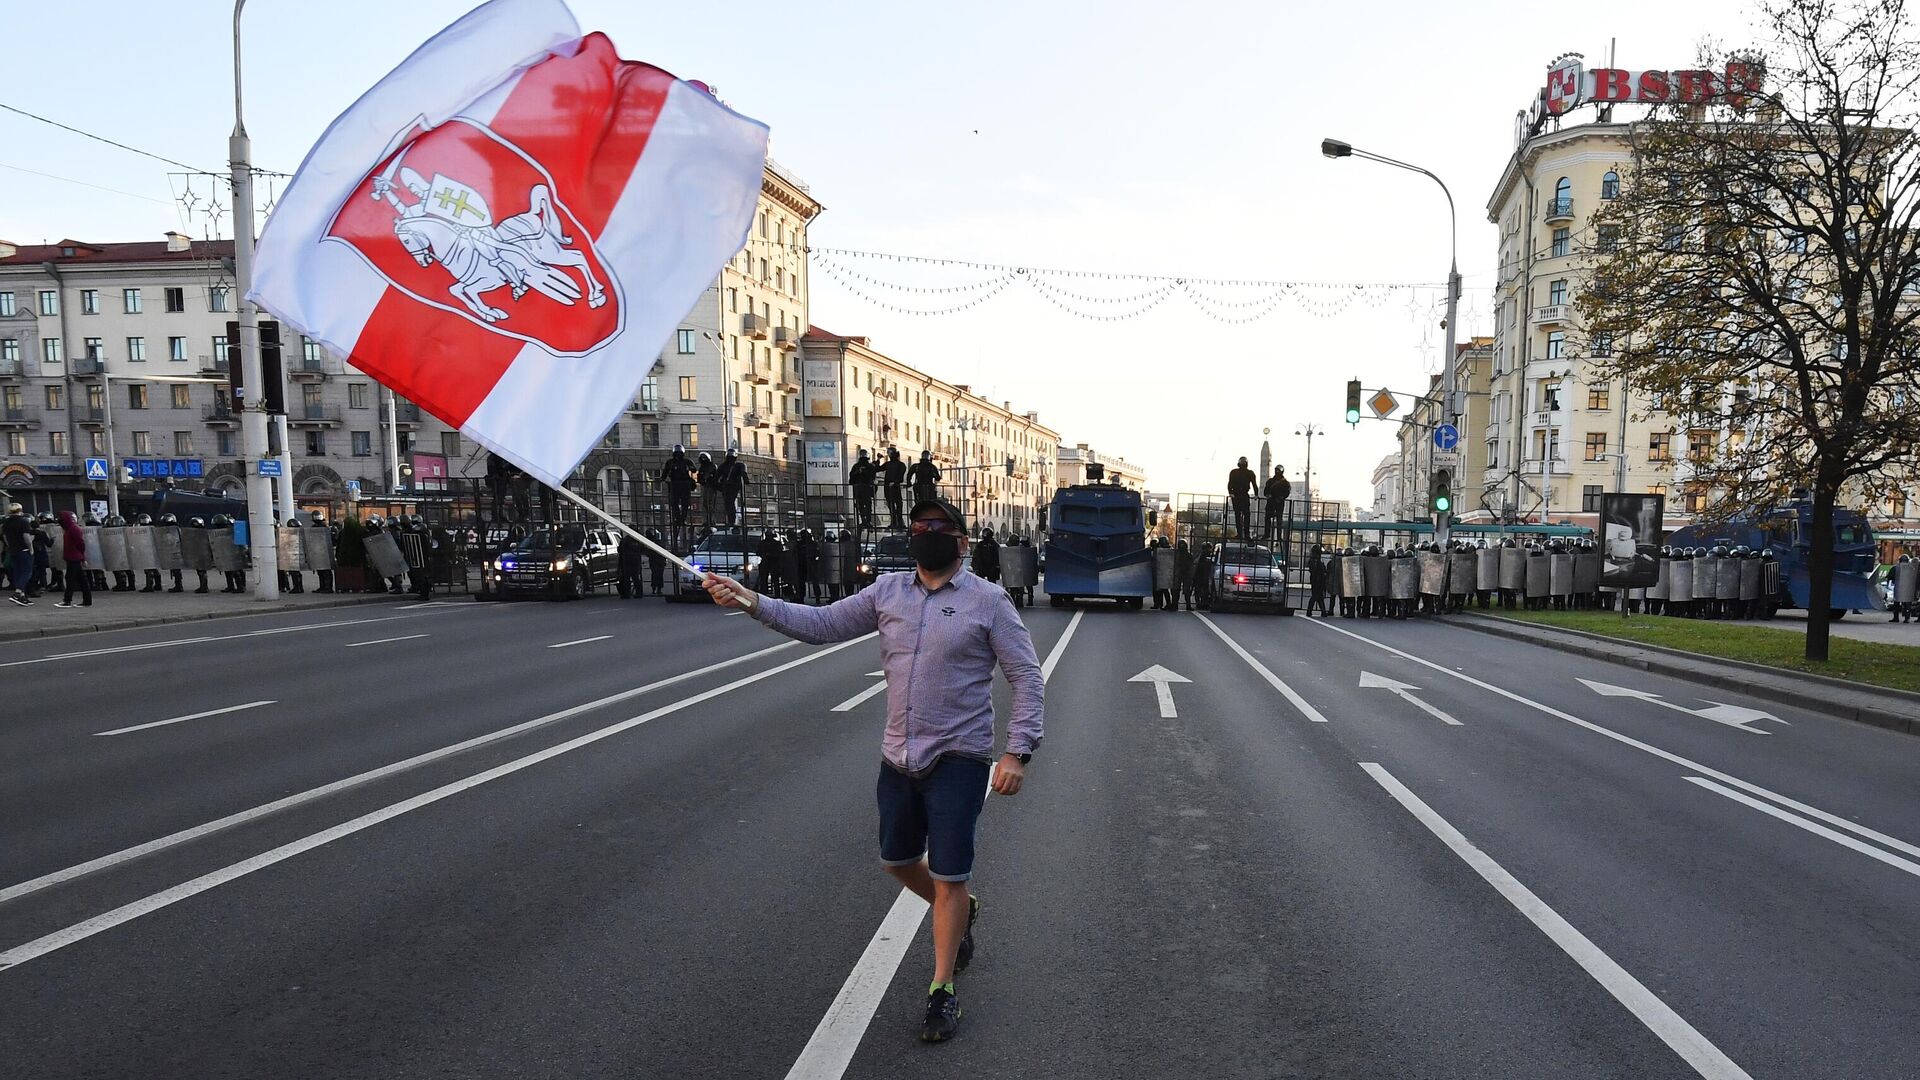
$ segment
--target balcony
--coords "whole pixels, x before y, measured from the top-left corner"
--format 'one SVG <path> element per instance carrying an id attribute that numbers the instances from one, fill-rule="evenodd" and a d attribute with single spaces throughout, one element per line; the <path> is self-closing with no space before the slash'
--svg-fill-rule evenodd
<path id="1" fill-rule="evenodd" d="M 1546 201 L 1545 214 L 1545 219 L 1548 224 L 1571 221 L 1573 214 L 1573 200 L 1569 198 L 1551 198 Z"/>
<path id="2" fill-rule="evenodd" d="M 757 385 L 767 385 L 771 382 L 771 378 L 766 372 L 755 369 L 748 371 L 746 377 L 748 382 Z"/>
<path id="3" fill-rule="evenodd" d="M 782 374 L 778 378 L 775 384 L 776 391 L 787 394 L 796 394 L 800 392 L 800 387 L 792 375 Z"/>
<path id="4" fill-rule="evenodd" d="M 783 433 L 791 435 L 798 435 L 802 433 L 802 429 L 801 424 L 796 421 L 787 420 L 781 422 L 778 426 Z"/>
<path id="5" fill-rule="evenodd" d="M 314 404 L 303 404 L 290 407 L 287 414 L 287 421 L 291 426 L 312 427 L 338 426 L 342 421 L 340 407 L 336 405 Z"/>
<path id="6" fill-rule="evenodd" d="M 104 425 L 106 421 L 106 410 L 102 406 L 84 405 L 74 405 L 71 411 L 74 423 L 98 427 Z"/>
<path id="7" fill-rule="evenodd" d="M 229 372 L 229 362 L 225 356 L 215 357 L 201 354 L 197 359 L 200 374 L 204 376 L 216 376 L 225 377 Z"/>
<path id="8" fill-rule="evenodd" d="M 783 351 L 791 351 L 797 348 L 799 344 L 798 333 L 791 328 L 783 325 L 773 328 L 773 343 L 776 348 Z"/>
<path id="9" fill-rule="evenodd" d="M 1539 410 L 1534 413 L 1533 425 L 1539 427 L 1543 427 L 1555 423 L 1557 410 Z"/>
<path id="10" fill-rule="evenodd" d="M 36 429 L 40 427 L 41 422 L 39 411 L 22 406 L 0 407 L 0 427 L 11 430 Z"/>
<path id="11" fill-rule="evenodd" d="M 640 415 L 658 415 L 659 408 L 657 399 L 651 400 L 633 400 L 626 409 L 628 413 Z"/>
<path id="12" fill-rule="evenodd" d="M 24 377 L 26 373 L 23 359 L 6 359 L 0 361 L 0 378 L 17 378 Z"/>
<path id="13" fill-rule="evenodd" d="M 1545 327 L 1565 327 L 1571 322 L 1571 305 L 1562 304 L 1551 304 L 1537 308 L 1534 313 L 1533 321 L 1536 326 Z"/>
<path id="14" fill-rule="evenodd" d="M 325 356 L 311 357 L 301 356 L 289 364 L 286 370 L 286 375 L 289 380 L 300 381 L 320 381 L 330 376 L 341 374 L 341 367 L 337 362 Z"/>
<path id="15" fill-rule="evenodd" d="M 414 429 L 422 422 L 422 413 L 420 408 L 417 404 L 406 402 L 396 402 L 390 417 L 396 429 Z"/>
<path id="16" fill-rule="evenodd" d="M 752 313 L 744 313 L 741 319 L 741 334 L 750 340 L 761 341 L 767 340 L 768 334 L 767 322 L 759 315 Z"/>
<path id="17" fill-rule="evenodd" d="M 235 427 L 240 419 L 240 413 L 226 404 L 207 405 L 203 410 L 203 421 L 209 425 L 230 428 Z"/>
<path id="18" fill-rule="evenodd" d="M 744 419 L 745 426 L 753 428 L 765 429 L 771 427 L 771 422 L 769 418 L 759 413 L 748 413 Z"/>
<path id="19" fill-rule="evenodd" d="M 97 377 L 106 373 L 106 360 L 101 357 L 80 356 L 73 359 L 70 366 L 70 374 L 77 377 Z"/>

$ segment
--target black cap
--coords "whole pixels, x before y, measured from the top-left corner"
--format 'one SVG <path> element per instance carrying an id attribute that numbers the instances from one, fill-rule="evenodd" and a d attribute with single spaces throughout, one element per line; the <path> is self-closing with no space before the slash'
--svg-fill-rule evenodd
<path id="1" fill-rule="evenodd" d="M 917 518 L 923 510 L 938 509 L 964 533 L 966 529 L 966 519 L 957 506 L 943 499 L 936 498 L 916 502 L 909 514 L 909 520 Z"/>

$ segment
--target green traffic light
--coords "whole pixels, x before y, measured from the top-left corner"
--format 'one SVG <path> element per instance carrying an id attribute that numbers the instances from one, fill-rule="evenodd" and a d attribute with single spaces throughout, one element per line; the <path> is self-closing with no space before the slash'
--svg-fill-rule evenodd
<path id="1" fill-rule="evenodd" d="M 1356 425 L 1361 416 L 1357 409 L 1349 409 L 1346 413 L 1346 422 L 1352 425 Z"/>
<path id="2" fill-rule="evenodd" d="M 1434 503 L 1434 510 L 1441 513 L 1450 512 L 1451 506 L 1450 496 L 1442 495 L 1435 498 Z"/>

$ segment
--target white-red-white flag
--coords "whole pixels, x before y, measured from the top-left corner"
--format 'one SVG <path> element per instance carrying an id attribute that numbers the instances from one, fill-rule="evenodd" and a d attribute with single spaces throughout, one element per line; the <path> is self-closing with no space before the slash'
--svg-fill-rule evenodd
<path id="1" fill-rule="evenodd" d="M 621 60 L 601 33 L 582 35 L 562 0 L 491 0 L 435 36 L 343 113 L 322 136 L 283 195 L 261 235 L 250 298 L 301 332 L 546 483 L 558 486 L 630 403 L 671 333 L 745 241 L 761 189 L 767 127 L 728 109 L 708 92 L 649 65 Z"/>

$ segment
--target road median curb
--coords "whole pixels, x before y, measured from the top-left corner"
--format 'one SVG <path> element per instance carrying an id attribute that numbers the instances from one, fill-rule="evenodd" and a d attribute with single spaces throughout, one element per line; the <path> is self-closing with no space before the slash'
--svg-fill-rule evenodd
<path id="1" fill-rule="evenodd" d="M 416 597 L 387 594 L 357 594 L 323 601 L 280 606 L 269 605 L 244 609 L 121 618 L 117 619 L 92 617 L 95 621 L 66 623 L 60 625 L 0 631 L 0 643 L 142 628 L 152 626 L 268 615 L 275 615 L 374 604 L 385 601 L 418 602 Z"/>
<path id="2" fill-rule="evenodd" d="M 1456 623 L 1469 629 L 1683 679 L 1814 712 L 1913 735 L 1920 735 L 1920 694 L 1747 662 L 1727 659 L 1571 629 L 1474 612 Z"/>

